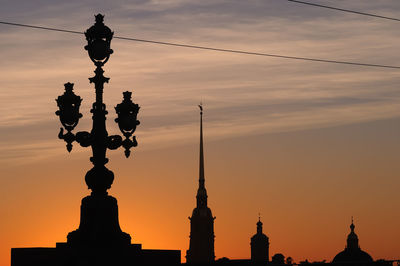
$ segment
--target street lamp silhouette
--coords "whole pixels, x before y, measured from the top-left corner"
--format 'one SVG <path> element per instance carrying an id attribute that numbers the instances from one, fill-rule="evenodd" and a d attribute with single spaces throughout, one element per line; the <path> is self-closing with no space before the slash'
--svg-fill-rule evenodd
<path id="1" fill-rule="evenodd" d="M 107 191 L 112 185 L 115 175 L 105 166 L 108 161 L 106 154 L 107 149 L 113 150 L 122 146 L 125 150 L 125 156 L 129 157 L 131 148 L 137 146 L 136 137 L 132 136 L 140 123 L 137 118 L 140 107 L 131 100 L 132 93 L 128 91 L 123 93 L 123 101 L 115 107 L 117 115 L 116 121 L 123 135 L 108 135 L 105 122 L 107 113 L 105 104 L 103 102 L 103 93 L 104 83 L 108 83 L 109 78 L 104 77 L 102 68 L 109 59 L 113 51 L 110 47 L 113 33 L 103 22 L 104 16 L 99 13 L 96 17 L 96 23 L 85 32 L 87 43 L 85 47 L 90 58 L 96 66 L 94 77 L 88 78 L 95 86 L 96 100 L 93 104 L 91 111 L 93 120 L 93 124 L 91 132 L 83 131 L 72 133 L 82 115 L 79 110 L 82 99 L 73 92 L 73 83 L 65 83 L 65 93 L 56 99 L 59 110 L 55 112 L 60 119 L 63 128 L 60 129 L 59 138 L 64 140 L 68 151 L 72 151 L 72 143 L 75 141 L 83 147 L 91 147 L 93 155 L 90 159 L 94 167 L 88 171 L 85 178 L 88 188 L 92 190 L 91 195 L 86 197 L 82 200 L 81 213 L 81 220 L 79 228 L 69 234 L 67 243 L 73 246 L 110 244 L 114 245 L 125 244 L 130 244 L 131 237 L 120 229 L 118 218 L 118 208 L 116 199 L 108 195 Z"/>
<path id="2" fill-rule="evenodd" d="M 80 109 L 82 98 L 73 92 L 74 84 L 69 82 L 65 84 L 65 92 L 56 99 L 58 109 L 56 113 L 62 124 L 58 137 L 66 142 L 67 151 L 71 152 L 74 141 L 84 147 L 91 147 L 93 156 L 89 159 L 94 166 L 85 174 L 85 182 L 92 193 L 82 199 L 80 211 L 80 223 L 78 228 L 67 235 L 67 242 L 58 242 L 54 248 L 12 248 L 11 253 L 11 266 L 53 265 L 64 266 L 97 266 L 156 265 L 180 265 L 181 257 L 180 250 L 156 250 L 142 249 L 142 245 L 137 243 L 132 244 L 130 235 L 122 231 L 119 224 L 117 199 L 107 194 L 107 190 L 111 188 L 114 178 L 113 172 L 106 167 L 107 162 L 106 153 L 108 149 L 124 148 L 126 157 L 130 156 L 131 148 L 137 146 L 137 142 L 134 133 L 140 123 L 137 118 L 140 106 L 132 101 L 132 93 L 128 91 L 123 92 L 123 101 L 115 106 L 117 116 L 115 121 L 123 135 L 108 135 L 106 128 L 106 119 L 107 111 L 103 99 L 103 93 L 104 83 L 108 82 L 110 78 L 104 77 L 102 68 L 113 52 L 110 45 L 114 33 L 103 23 L 104 15 L 98 14 L 94 25 L 85 32 L 87 43 L 85 47 L 90 58 L 96 67 L 94 77 L 89 78 L 90 83 L 94 83 L 96 98 L 91 110 L 93 123 L 91 131 L 73 132 L 82 116 Z"/>
<path id="3" fill-rule="evenodd" d="M 108 60 L 113 51 L 110 47 L 111 40 L 113 36 L 113 32 L 106 26 L 103 24 L 104 16 L 100 14 L 95 16 L 96 23 L 85 32 L 86 38 L 89 44 L 84 47 L 88 52 L 89 56 L 96 66 L 101 66 L 105 64 Z"/>
<path id="4" fill-rule="evenodd" d="M 63 128 L 60 129 L 59 138 L 64 139 L 67 143 L 67 150 L 70 152 L 72 149 L 72 143 L 75 139 L 75 135 L 71 131 L 75 128 L 79 121 L 82 115 L 79 111 L 80 105 L 82 100 L 80 96 L 75 95 L 73 91 L 73 83 L 67 82 L 69 83 L 64 84 L 65 88 L 64 94 L 58 97 L 56 101 L 60 109 L 55 114 L 59 116 L 62 126 L 68 131 L 65 135 L 63 134 L 64 130 Z"/>

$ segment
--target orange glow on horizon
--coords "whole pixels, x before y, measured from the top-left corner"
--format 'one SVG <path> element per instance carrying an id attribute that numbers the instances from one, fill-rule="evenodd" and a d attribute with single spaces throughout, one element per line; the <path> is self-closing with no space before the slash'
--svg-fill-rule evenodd
<path id="1" fill-rule="evenodd" d="M 209 205 L 215 216 L 216 258 L 250 258 L 250 238 L 256 231 L 257 214 L 261 210 L 264 231 L 270 238 L 270 256 L 278 252 L 291 257 L 297 262 L 304 260 L 329 261 L 344 247 L 349 228 L 351 213 L 355 216 L 356 232 L 360 239 L 360 246 L 376 259 L 382 258 L 391 259 L 395 258 L 397 244 L 395 234 L 396 223 L 385 216 L 384 210 L 375 200 L 363 198 L 362 202 L 358 198 L 365 189 L 376 198 L 389 199 L 396 194 L 369 190 L 361 184 L 354 186 L 348 175 L 344 184 L 336 178 L 345 172 L 323 162 L 331 157 L 322 158 L 319 150 L 310 147 L 308 158 L 299 159 L 297 153 L 304 149 L 301 141 L 291 148 L 274 142 L 284 143 L 289 136 L 269 135 L 270 140 L 263 144 L 268 150 L 256 146 L 261 137 L 256 137 L 243 146 L 237 145 L 237 153 L 224 152 L 233 142 L 229 140 L 216 143 L 205 142 L 205 153 L 206 185 L 209 196 Z M 195 196 L 197 185 L 198 145 L 195 144 L 149 152 L 134 151 L 133 159 L 123 159 L 121 154 L 111 154 L 109 166 L 114 171 L 116 178 L 110 193 L 118 199 L 121 228 L 132 236 L 133 243 L 141 243 L 145 249 L 180 249 L 183 261 L 189 242 L 189 217 L 195 205 Z M 25 191 L 16 198 L 7 193 L 6 217 L 15 217 L 3 226 L 12 229 L 2 233 L 9 242 L 3 242 L 3 261 L 9 260 L 9 247 L 55 246 L 55 242 L 65 242 L 67 233 L 78 228 L 80 199 L 89 193 L 84 186 L 83 175 L 90 166 L 86 159 L 88 152 L 70 154 L 41 163 L 20 168 L 17 178 L 24 179 L 18 182 L 26 188 L 10 183 L 8 188 Z M 258 161 L 243 161 L 241 154 L 248 149 L 260 154 Z M 353 164 L 360 159 L 352 159 L 345 155 L 345 149 L 338 149 L 335 159 Z M 349 176 L 364 178 L 367 173 L 355 166 Z M 324 184 L 318 184 L 318 179 L 307 177 L 309 170 L 316 176 L 324 172 Z M 381 208 L 381 217 L 370 217 L 370 208 Z M 315 142 L 319 140 L 306 131 L 301 138 L 289 134 L 292 140 L 312 137 Z M 254 170 L 257 164 L 266 163 L 265 173 Z M 380 231 L 375 229 L 378 222 L 386 224 L 386 228 Z M 289 193 L 283 193 L 288 186 L 298 187 Z M 318 202 L 314 201 L 316 197 L 323 198 Z M 25 172 L 26 167 L 31 169 L 30 173 Z M 291 162 L 290 169 L 284 166 Z M 347 183 L 348 188 L 339 188 Z M 151 167 L 156 161 L 158 167 Z M 45 170 L 45 175 L 38 174 Z M 298 175 L 293 178 L 294 171 Z M 223 161 L 216 159 L 224 157 Z M 247 175 L 253 178 L 243 178 Z M 341 196 L 336 195 L 340 190 Z M 240 195 L 249 195 L 244 198 Z M 372 167 L 368 172 L 374 171 Z"/>
<path id="2" fill-rule="evenodd" d="M 138 145 L 127 160 L 121 150 L 109 151 L 107 167 L 115 173 L 115 179 L 109 194 L 118 199 L 120 227 L 132 236 L 132 243 L 141 243 L 145 249 L 180 249 L 183 263 L 189 244 L 189 217 L 193 211 L 198 181 L 199 128 L 198 103 L 202 101 L 204 109 L 205 182 L 208 194 L 208 204 L 215 217 L 215 253 L 217 258 L 245 259 L 250 257 L 250 238 L 256 231 L 256 222 L 261 211 L 264 232 L 270 239 L 270 257 L 278 252 L 296 261 L 329 261 L 345 247 L 351 219 L 353 215 L 361 248 L 375 259 L 400 259 L 399 198 L 400 174 L 399 153 L 400 111 L 399 74 L 397 70 L 298 61 L 189 49 L 113 39 L 112 46 L 114 52 L 104 68 L 104 75 L 111 78 L 103 92 L 108 111 L 107 128 L 109 135 L 119 134 L 114 107 L 122 101 L 122 91 L 133 91 L 132 97 L 141 107 L 138 118 L 142 122 L 136 131 Z M 63 92 L 63 83 L 74 82 L 74 92 L 83 98 L 81 109 L 83 117 L 74 131 L 90 131 L 92 121 L 90 110 L 94 99 L 93 86 L 88 80 L 95 68 L 87 55 L 84 36 L 0 25 L 2 56 L 0 94 L 0 265 L 10 265 L 10 249 L 16 247 L 55 247 L 56 242 L 65 242 L 67 234 L 79 226 L 81 199 L 90 193 L 83 178 L 92 165 L 89 160 L 92 151 L 75 143 L 71 154 L 65 150 L 65 143 L 57 138 L 60 126 L 55 98 Z M 6 1 L 0 11 L 3 20 L 83 31 L 93 24 L 92 13 L 106 13 L 105 22 L 117 35 L 130 37 L 267 53 L 391 65 L 396 65 L 400 37 L 396 25 L 345 14 L 332 15 L 303 7 L 297 9 L 285 1 L 255 1 L 252 5 L 242 1 L 107 1 L 103 3 L 70 1 L 61 4 L 57 1 Z M 392 0 L 382 5 L 372 1 L 353 0 L 351 5 L 383 13 L 399 11 L 398 3 Z"/>

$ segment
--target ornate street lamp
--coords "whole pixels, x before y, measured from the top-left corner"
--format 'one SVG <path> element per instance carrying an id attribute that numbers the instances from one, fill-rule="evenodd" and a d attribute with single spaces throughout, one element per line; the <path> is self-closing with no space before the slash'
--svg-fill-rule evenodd
<path id="1" fill-rule="evenodd" d="M 91 59 L 96 65 L 99 64 L 104 65 L 108 60 L 113 51 L 110 47 L 111 40 L 113 36 L 113 32 L 106 26 L 103 24 L 104 16 L 100 14 L 95 16 L 96 23 L 84 33 L 89 44 L 84 47 L 88 52 Z"/>
<path id="2" fill-rule="evenodd" d="M 130 148 L 137 146 L 137 142 L 135 136 L 133 137 L 133 141 L 130 140 L 130 138 L 136 129 L 136 126 L 140 124 L 140 121 L 137 120 L 137 116 L 139 109 L 139 105 L 132 102 L 131 97 L 131 92 L 127 91 L 123 93 L 124 100 L 119 104 L 115 108 L 118 116 L 115 120 L 118 124 L 121 131 L 125 137 L 125 140 L 122 141 L 122 145 L 125 149 L 125 154 L 128 158 L 130 154 Z"/>
<path id="3" fill-rule="evenodd" d="M 91 108 L 93 123 L 91 132 L 84 131 L 72 133 L 82 115 L 79 110 L 82 99 L 73 93 L 73 83 L 65 83 L 65 93 L 56 99 L 59 109 L 56 113 L 59 117 L 63 128 L 60 129 L 59 138 L 64 140 L 67 144 L 67 149 L 70 153 L 74 140 L 84 147 L 91 146 L 93 155 L 90 159 L 94 167 L 86 173 L 85 180 L 88 188 L 92 190 L 91 195 L 86 197 L 82 200 L 81 213 L 81 220 L 79 228 L 69 234 L 67 243 L 73 246 L 89 245 L 120 245 L 130 244 L 131 236 L 121 231 L 119 226 L 117 200 L 106 193 L 113 183 L 114 175 L 105 165 L 108 161 L 106 154 L 107 149 L 116 149 L 122 146 L 125 150 L 125 156 L 129 157 L 131 148 L 137 146 L 136 138 L 133 134 L 140 123 L 137 118 L 140 107 L 131 100 L 131 92 L 124 92 L 122 102 L 115 107 L 118 117 L 115 119 L 125 139 L 118 135 L 108 136 L 105 123 L 107 113 L 105 104 L 103 102 L 103 93 L 104 83 L 108 83 L 109 78 L 103 76 L 104 72 L 102 68 L 109 59 L 113 51 L 110 47 L 113 33 L 103 22 L 104 16 L 99 13 L 96 17 L 96 23 L 85 32 L 87 43 L 85 48 L 96 67 L 94 77 L 88 78 L 95 86 L 96 99 Z M 65 129 L 67 133 L 63 134 Z"/>
<path id="4" fill-rule="evenodd" d="M 69 83 L 64 84 L 65 88 L 64 94 L 60 96 L 56 99 L 59 109 L 55 114 L 60 117 L 60 120 L 63 126 L 68 132 L 64 136 L 63 132 L 63 128 L 60 129 L 59 137 L 64 139 L 67 143 L 67 150 L 70 152 L 72 149 L 72 143 L 75 139 L 75 135 L 70 132 L 75 128 L 79 121 L 82 115 L 79 111 L 80 105 L 82 100 L 80 96 L 75 95 L 73 91 L 73 83 L 67 82 Z"/>

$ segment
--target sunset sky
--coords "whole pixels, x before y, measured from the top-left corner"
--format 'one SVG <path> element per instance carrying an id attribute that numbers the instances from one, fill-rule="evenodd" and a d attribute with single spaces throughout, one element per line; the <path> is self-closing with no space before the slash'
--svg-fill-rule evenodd
<path id="1" fill-rule="evenodd" d="M 250 238 L 255 232 L 259 211 L 270 242 L 270 256 L 278 252 L 295 260 L 330 260 L 344 248 L 353 215 L 361 247 L 375 259 L 400 259 L 400 199 L 399 194 L 400 178 L 400 70 L 310 62 L 172 47 L 114 39 L 111 44 L 114 52 L 104 69 L 111 82 L 105 85 L 104 97 L 109 113 L 107 123 L 109 134 L 119 133 L 114 108 L 122 99 L 122 91 L 133 90 L 133 100 L 141 106 L 136 134 L 139 144 L 128 160 L 121 149 L 108 153 L 109 167 L 115 174 L 114 183 L 109 193 L 118 199 L 120 223 L 123 230 L 131 235 L 134 243 L 141 243 L 145 249 L 180 249 L 183 258 L 189 245 L 189 217 L 195 205 L 195 196 L 198 183 L 199 101 L 204 104 L 205 174 L 210 206 L 215 216 L 215 257 L 250 258 Z M 80 35 L 0 25 L 0 115 L 0 265 L 9 265 L 11 247 L 54 247 L 56 242 L 65 242 L 67 234 L 79 226 L 81 199 L 90 193 L 84 181 L 84 175 L 91 168 L 90 149 L 75 146 L 69 155 L 65 148 L 65 143 L 57 138 L 60 126 L 55 98 L 63 93 L 65 82 L 75 83 L 75 93 L 83 98 L 81 110 L 83 117 L 75 131 L 91 130 L 91 120 L 89 111 L 94 98 L 94 90 L 87 78 L 93 76 L 94 66 L 84 49 L 85 37 Z M 105 13 L 105 22 L 118 36 L 284 55 L 400 66 L 398 22 L 345 13 L 292 3 L 284 0 L 116 0 L 112 1 L 76 0 L 1 0 L 0 21 L 84 31 L 94 23 L 94 14 Z M 400 18 L 400 0 L 312 0 L 312 2 Z"/>

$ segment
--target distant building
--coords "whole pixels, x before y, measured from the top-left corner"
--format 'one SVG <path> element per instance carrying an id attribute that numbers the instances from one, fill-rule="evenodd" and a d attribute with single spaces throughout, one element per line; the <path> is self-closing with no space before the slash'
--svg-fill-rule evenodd
<path id="1" fill-rule="evenodd" d="M 372 257 L 366 252 L 361 250 L 359 243 L 358 236 L 354 233 L 355 226 L 352 218 L 352 222 L 350 226 L 351 231 L 347 238 L 347 245 L 344 250 L 336 255 L 333 260 L 332 263 L 339 264 L 350 264 L 348 263 L 356 264 L 354 263 L 361 264 L 365 264 L 372 263 L 373 261 Z"/>
<path id="2" fill-rule="evenodd" d="M 214 262 L 215 258 L 214 247 L 214 216 L 213 218 L 211 210 L 207 205 L 207 192 L 205 187 L 204 168 L 203 140 L 202 119 L 202 107 L 200 104 L 200 147 L 199 170 L 199 185 L 196 198 L 197 202 L 196 208 L 194 208 L 191 218 L 190 216 L 190 240 L 189 249 L 187 250 L 186 257 L 187 263 L 209 263 Z"/>
<path id="3" fill-rule="evenodd" d="M 253 236 L 251 238 L 251 260 L 255 262 L 269 262 L 269 238 L 263 233 L 262 228 L 263 223 L 260 221 L 260 217 L 259 216 L 259 220 L 257 223 L 257 233 Z"/>
<path id="4" fill-rule="evenodd" d="M 284 265 L 285 263 L 285 257 L 284 255 L 280 253 L 277 253 L 273 255 L 271 260 L 271 264 L 276 265 Z"/>

